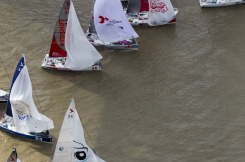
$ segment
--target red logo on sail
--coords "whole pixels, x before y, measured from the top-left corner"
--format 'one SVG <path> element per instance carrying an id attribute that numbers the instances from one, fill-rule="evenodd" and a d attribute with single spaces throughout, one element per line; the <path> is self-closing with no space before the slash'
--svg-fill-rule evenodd
<path id="1" fill-rule="evenodd" d="M 169 10 L 165 3 L 161 2 L 161 0 L 152 0 L 150 3 L 151 12 L 154 13 L 160 12 L 164 13 L 168 11 Z"/>
<path id="2" fill-rule="evenodd" d="M 99 23 L 102 24 L 106 23 L 104 22 L 110 20 L 106 17 L 100 15 L 99 18 L 101 19 Z"/>
<path id="3" fill-rule="evenodd" d="M 60 45 L 63 46 L 65 45 L 65 39 L 66 25 L 66 21 L 64 20 L 59 19 L 58 21 L 59 23 L 59 29 L 60 41 Z"/>

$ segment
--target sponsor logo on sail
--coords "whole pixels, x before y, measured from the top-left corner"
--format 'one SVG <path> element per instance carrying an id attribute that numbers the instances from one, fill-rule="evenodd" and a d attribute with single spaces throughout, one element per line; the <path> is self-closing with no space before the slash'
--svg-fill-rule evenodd
<path id="1" fill-rule="evenodd" d="M 64 151 L 64 147 L 60 147 L 59 150 L 60 151 Z"/>
<path id="2" fill-rule="evenodd" d="M 100 18 L 100 22 L 98 23 L 103 24 L 110 19 L 108 19 L 108 18 L 100 15 L 99 18 Z"/>
<path id="3" fill-rule="evenodd" d="M 73 118 L 73 114 L 72 113 L 74 112 L 73 108 L 70 108 L 70 113 L 68 115 L 68 119 L 71 118 Z"/>
<path id="4" fill-rule="evenodd" d="M 83 160 L 86 161 L 86 159 L 88 156 L 87 157 L 88 152 L 88 148 L 83 145 L 82 143 L 75 141 L 73 141 L 75 146 L 77 147 L 73 147 L 74 149 L 74 157 L 79 160 Z"/>
<path id="5" fill-rule="evenodd" d="M 63 46 L 65 45 L 65 34 L 66 30 L 65 32 L 66 28 L 66 20 L 62 20 L 60 19 L 58 20 L 59 26 L 59 35 L 60 45 Z"/>
<path id="6" fill-rule="evenodd" d="M 19 119 L 21 120 L 25 120 L 31 117 L 31 113 L 30 106 L 26 103 L 22 101 L 15 101 L 11 102 L 13 108 L 15 109 Z"/>
<path id="7" fill-rule="evenodd" d="M 107 26 L 111 25 L 115 25 L 123 22 L 121 21 L 115 20 L 111 20 L 108 18 L 100 15 L 99 18 L 100 18 L 100 22 L 98 23 L 102 24 L 106 23 L 106 25 L 109 25 Z M 119 26 L 119 28 L 123 29 L 123 27 Z"/>
<path id="8" fill-rule="evenodd" d="M 151 12 L 154 13 L 156 13 L 160 12 L 165 13 L 169 10 L 165 3 L 161 2 L 161 0 L 152 0 L 150 3 Z"/>

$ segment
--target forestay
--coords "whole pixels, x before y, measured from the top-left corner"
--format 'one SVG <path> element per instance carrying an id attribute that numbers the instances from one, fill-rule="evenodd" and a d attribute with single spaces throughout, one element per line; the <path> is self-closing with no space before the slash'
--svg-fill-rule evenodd
<path id="1" fill-rule="evenodd" d="M 68 18 L 66 31 L 65 38 L 65 47 L 68 54 L 67 55 L 66 61 L 65 63 L 65 67 L 72 70 L 79 70 L 84 69 L 90 67 L 99 61 L 102 57 L 89 41 L 87 39 L 81 27 L 73 4 L 71 0 L 70 2 L 70 8 Z"/>
<path id="2" fill-rule="evenodd" d="M 41 114 L 38 112 L 33 100 L 32 95 L 32 86 L 27 67 L 24 61 L 24 64 L 19 65 L 24 67 L 21 69 L 20 67 L 20 72 L 13 85 L 11 90 L 10 99 L 13 117 L 14 118 L 14 122 L 16 129 L 16 131 L 21 133 L 36 132 L 40 132 L 54 128 L 53 121 L 45 116 Z M 24 60 L 24 55 L 23 58 Z"/>
<path id="3" fill-rule="evenodd" d="M 86 143 L 85 141 L 84 134 L 81 122 L 77 112 L 75 108 L 75 104 L 73 98 L 65 115 L 64 120 L 62 125 L 57 143 L 53 160 L 53 162 L 83 162 L 83 161 L 90 162 L 105 162 L 105 161 L 99 158 L 89 147 Z"/>
<path id="4" fill-rule="evenodd" d="M 128 39 L 137 38 L 138 36 L 128 21 L 122 7 L 120 0 L 96 0 L 94 7 L 94 22 L 95 26 L 99 39 L 105 42 L 115 42 Z"/>
<path id="5" fill-rule="evenodd" d="M 149 0 L 149 7 L 148 20 L 148 24 L 151 26 L 163 25 L 168 23 L 175 18 L 174 8 L 173 7 L 170 1 L 171 0 Z"/>

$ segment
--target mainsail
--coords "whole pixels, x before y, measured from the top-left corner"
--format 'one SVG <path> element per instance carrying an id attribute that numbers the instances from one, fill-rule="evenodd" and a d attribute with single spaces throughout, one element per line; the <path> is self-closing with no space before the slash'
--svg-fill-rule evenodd
<path id="1" fill-rule="evenodd" d="M 19 75 L 22 70 L 22 69 L 25 65 L 25 61 L 23 56 L 18 63 L 16 67 L 15 73 L 14 73 L 10 89 L 9 94 L 11 94 L 11 92 L 14 82 L 15 84 L 16 79 Z M 8 100 L 6 114 L 11 117 L 13 116 L 11 107 L 10 98 Z"/>
<path id="2" fill-rule="evenodd" d="M 148 24 L 151 26 L 163 25 L 168 23 L 174 19 L 175 17 L 174 9 L 170 1 L 171 0 L 149 0 L 149 5 L 148 20 Z"/>
<path id="3" fill-rule="evenodd" d="M 18 158 L 17 152 L 15 148 L 13 148 L 13 150 L 11 154 L 7 160 L 6 162 L 21 162 Z"/>
<path id="4" fill-rule="evenodd" d="M 138 0 L 129 0 L 128 2 L 127 13 L 138 14 L 140 10 L 141 6 L 141 2 Z"/>
<path id="5" fill-rule="evenodd" d="M 88 40 L 85 35 L 82 29 L 76 14 L 74 6 L 72 2 L 70 2 L 70 9 L 67 24 L 65 39 L 65 45 L 68 55 L 65 63 L 65 67 L 74 70 L 79 70 L 84 69 L 90 67 L 99 61 L 102 57 L 98 52 Z"/>
<path id="6" fill-rule="evenodd" d="M 82 126 L 81 121 L 75 108 L 75 104 L 73 99 L 72 99 L 64 118 L 63 124 L 62 125 L 57 143 L 53 160 L 53 162 L 75 162 L 79 161 L 94 162 L 105 162 L 105 161 L 99 158 L 89 147 L 86 143 Z"/>
<path id="7" fill-rule="evenodd" d="M 140 6 L 140 11 L 138 12 L 142 12 L 147 11 L 145 12 L 149 11 L 149 4 L 148 0 L 140 0 L 141 5 Z"/>
<path id="8" fill-rule="evenodd" d="M 19 71 L 19 73 L 14 83 L 13 83 L 10 95 L 10 99 L 12 112 L 16 129 L 16 131 L 21 133 L 36 132 L 36 133 L 48 130 L 54 128 L 53 121 L 45 116 L 39 113 L 34 103 L 32 96 L 32 86 L 27 67 L 25 64 L 25 59 L 23 55 L 21 59 L 21 63 L 18 67 L 17 65 L 16 71 Z"/>
<path id="9" fill-rule="evenodd" d="M 94 22 L 95 26 L 99 39 L 105 42 L 115 42 L 128 39 L 137 38 L 138 36 L 128 21 L 122 7 L 120 0 L 96 0 L 94 7 Z"/>
<path id="10" fill-rule="evenodd" d="M 58 19 L 56 23 L 56 25 L 54 31 L 51 45 L 49 55 L 49 57 L 66 57 L 67 53 L 65 47 L 65 36 L 67 24 L 68 17 L 69 13 L 70 5 L 70 0 L 65 0 L 62 7 L 61 8 Z"/>

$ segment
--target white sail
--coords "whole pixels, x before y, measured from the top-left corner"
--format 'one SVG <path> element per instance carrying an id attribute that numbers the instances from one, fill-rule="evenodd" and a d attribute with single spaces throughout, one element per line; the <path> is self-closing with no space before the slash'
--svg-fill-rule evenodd
<path id="1" fill-rule="evenodd" d="M 99 61 L 102 57 L 89 41 L 87 39 L 81 27 L 73 4 L 71 0 L 70 5 L 69 15 L 68 18 L 66 31 L 65 38 L 65 47 L 67 52 L 67 56 L 65 64 L 65 67 L 71 70 L 81 70 L 90 67 Z"/>
<path id="2" fill-rule="evenodd" d="M 149 0 L 149 5 L 148 20 L 148 24 L 151 26 L 163 25 L 168 23 L 172 20 L 173 20 L 175 16 L 174 9 L 170 1 L 171 0 Z"/>
<path id="3" fill-rule="evenodd" d="M 53 121 L 45 116 L 39 113 L 34 103 L 32 96 L 32 88 L 31 81 L 29 75 L 28 70 L 26 65 L 22 65 L 24 66 L 13 85 L 11 92 L 10 99 L 14 121 L 15 127 L 16 127 L 16 131 L 21 133 L 36 132 L 40 132 L 54 128 Z"/>
<path id="4" fill-rule="evenodd" d="M 97 33 L 99 39 L 105 42 L 115 42 L 128 39 L 137 38 L 138 36 L 128 21 L 122 7 L 120 0 L 96 0 L 94 7 L 94 22 Z"/>
<path id="5" fill-rule="evenodd" d="M 75 108 L 75 104 L 73 98 L 65 115 L 64 120 L 62 125 L 57 143 L 53 160 L 53 162 L 84 162 L 82 161 L 91 162 L 105 162 L 105 161 L 99 158 L 89 147 L 86 143 L 85 141 L 84 134 L 81 122 L 77 112 Z"/>

